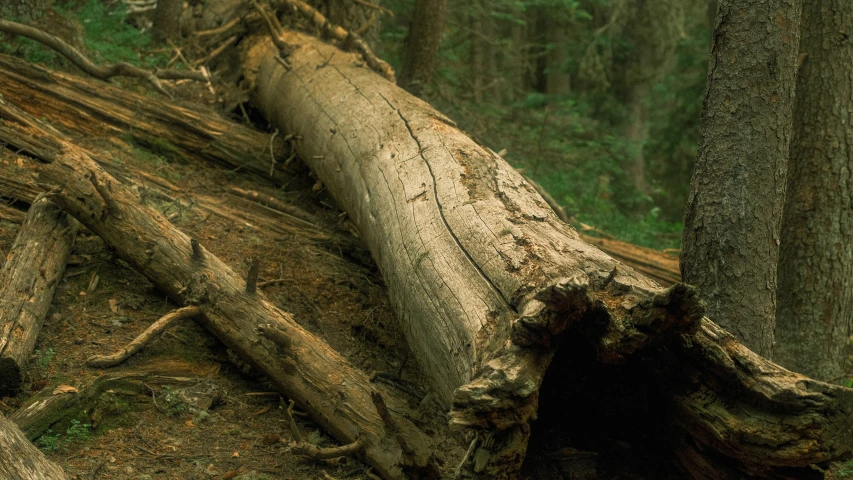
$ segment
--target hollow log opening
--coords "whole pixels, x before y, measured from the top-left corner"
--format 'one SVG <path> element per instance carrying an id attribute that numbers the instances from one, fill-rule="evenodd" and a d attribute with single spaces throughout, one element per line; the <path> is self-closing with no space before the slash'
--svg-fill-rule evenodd
<path id="1" fill-rule="evenodd" d="M 583 335 L 573 329 L 567 334 L 545 376 L 540 392 L 538 417 L 531 425 L 531 438 L 521 477 L 542 480 L 560 478 L 584 479 L 601 478 L 637 478 L 637 472 L 643 472 L 643 478 L 678 479 L 683 477 L 676 467 L 671 447 L 672 428 L 667 422 L 667 412 L 671 410 L 666 394 L 661 390 L 654 374 L 656 361 L 651 357 L 635 358 L 617 365 L 600 362 L 593 346 L 583 339 Z"/>

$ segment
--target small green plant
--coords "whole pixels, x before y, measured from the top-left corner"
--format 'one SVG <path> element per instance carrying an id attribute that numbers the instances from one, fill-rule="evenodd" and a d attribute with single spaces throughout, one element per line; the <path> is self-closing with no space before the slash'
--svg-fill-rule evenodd
<path id="1" fill-rule="evenodd" d="M 46 452 L 54 452 L 60 449 L 60 440 L 61 434 L 53 434 L 52 429 L 48 429 L 46 433 L 42 435 L 38 438 L 37 444 L 40 449 Z"/>
<path id="2" fill-rule="evenodd" d="M 36 366 L 41 369 L 46 369 L 51 363 L 56 353 L 52 346 L 43 351 L 39 350 L 35 350 L 36 362 Z"/>
<path id="3" fill-rule="evenodd" d="M 90 437 L 91 424 L 87 423 L 83 423 L 78 420 L 74 419 L 71 422 L 64 435 L 59 433 L 54 434 L 52 429 L 48 429 L 46 433 L 40 436 L 37 442 L 38 446 L 44 451 L 49 452 L 54 452 L 59 450 L 71 443 L 77 441 L 87 441 Z"/>
<path id="4" fill-rule="evenodd" d="M 90 437 L 91 424 L 86 423 L 82 423 L 78 420 L 71 420 L 71 424 L 66 431 L 66 442 L 81 441 L 87 441 Z"/>
<path id="5" fill-rule="evenodd" d="M 840 464 L 838 467 L 837 472 L 840 477 L 838 478 L 853 478 L 853 460 Z"/>

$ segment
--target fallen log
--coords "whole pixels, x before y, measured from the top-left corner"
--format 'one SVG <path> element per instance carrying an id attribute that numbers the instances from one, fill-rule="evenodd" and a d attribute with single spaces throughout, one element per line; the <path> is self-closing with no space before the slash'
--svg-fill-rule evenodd
<path id="1" fill-rule="evenodd" d="M 357 370 L 326 344 L 298 325 L 291 316 L 268 302 L 263 294 L 248 288 L 248 284 L 217 258 L 177 229 L 151 208 L 141 205 L 138 197 L 103 171 L 80 150 L 68 145 L 56 161 L 40 169 L 39 180 L 52 188 L 50 198 L 102 238 L 125 261 L 140 272 L 178 304 L 199 306 L 203 315 L 203 324 L 240 357 L 266 374 L 276 387 L 306 411 L 332 435 L 345 444 L 360 442 L 363 447 L 361 457 L 385 478 L 402 478 L 415 472 L 433 469 L 427 438 L 402 414 L 408 409 L 392 396 L 385 396 L 396 430 L 390 431 L 374 405 L 372 395 L 377 391 L 364 373 Z"/>
<path id="2" fill-rule="evenodd" d="M 283 135 L 273 136 L 221 118 L 214 113 L 192 105 L 177 105 L 124 90 L 114 86 L 85 79 L 68 73 L 54 72 L 6 55 L 0 55 L 0 94 L 5 100 L 22 108 L 37 118 L 48 117 L 61 129 L 94 138 L 115 137 L 129 137 L 135 142 L 174 161 L 210 161 L 233 168 L 239 168 L 273 180 L 280 186 L 292 177 L 281 169 L 291 150 Z"/>
<path id="3" fill-rule="evenodd" d="M 590 236 L 581 234 L 581 238 L 586 242 L 597 247 L 612 257 L 626 264 L 662 285 L 667 286 L 681 282 L 678 256 L 674 256 L 652 249 L 638 246 L 617 240 Z"/>
<path id="4" fill-rule="evenodd" d="M 12 223 L 19 224 L 23 223 L 27 213 L 7 205 L 4 203 L 0 202 L 0 219 Z"/>
<path id="5" fill-rule="evenodd" d="M 68 478 L 60 467 L 49 460 L 31 443 L 27 439 L 13 422 L 0 415 L 0 478 L 22 480 L 64 480 Z"/>
<path id="6" fill-rule="evenodd" d="M 51 389 L 46 389 L 26 401 L 10 418 L 30 441 L 34 441 L 57 425 L 63 426 L 58 431 L 64 430 L 71 420 L 85 421 L 95 428 L 104 420 L 116 398 L 121 398 L 122 403 L 148 402 L 151 398 L 151 388 L 166 385 L 194 384 L 198 382 L 198 375 L 189 368 L 181 368 L 182 364 L 176 364 L 174 368 L 164 371 L 135 370 L 106 373 L 80 385 L 61 385 Z"/>
<path id="7" fill-rule="evenodd" d="M 678 283 L 668 290 L 582 241 L 573 229 L 559 220 L 527 182 L 497 155 L 475 143 L 442 114 L 361 66 L 359 57 L 302 34 L 286 30 L 277 39 L 289 47 L 280 52 L 269 39 L 251 39 L 243 45 L 245 74 L 256 93 L 255 103 L 280 130 L 302 137 L 298 151 L 354 222 L 382 272 L 409 343 L 444 403 L 453 405 L 452 422 L 478 431 L 457 476 L 479 478 L 514 478 L 523 461 L 543 378 L 566 335 L 583 339 L 599 362 L 617 364 L 652 358 L 645 368 L 652 372 L 677 364 L 672 376 L 652 376 L 677 408 L 667 414 L 673 433 L 685 445 L 677 451 L 680 461 L 693 478 L 702 478 L 701 467 L 771 478 L 811 471 L 810 464 L 849 457 L 853 451 L 849 429 L 853 390 L 811 381 L 753 355 L 705 317 L 694 289 Z M 779 449 L 773 438 L 785 438 L 790 448 Z"/>
<path id="8" fill-rule="evenodd" d="M 14 396 L 22 385 L 28 361 L 53 299 L 55 289 L 61 279 L 77 233 L 78 223 L 46 198 L 41 196 L 33 203 L 0 272 L 0 396 Z"/>

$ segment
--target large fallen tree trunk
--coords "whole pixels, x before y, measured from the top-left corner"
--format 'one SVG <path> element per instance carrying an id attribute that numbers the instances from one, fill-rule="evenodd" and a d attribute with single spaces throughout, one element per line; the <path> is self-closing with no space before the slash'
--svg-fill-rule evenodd
<path id="1" fill-rule="evenodd" d="M 268 39 L 258 39 L 244 47 L 245 74 L 257 91 L 256 103 L 280 130 L 301 136 L 300 153 L 355 222 L 384 275 L 408 341 L 443 401 L 453 405 L 453 422 L 479 430 L 458 476 L 507 479 L 516 475 L 524 457 L 532 418 L 536 413 L 542 379 L 567 331 L 591 345 L 599 362 L 628 362 L 654 355 L 653 368 L 669 372 L 658 377 L 674 408 L 668 420 L 681 428 L 673 433 L 680 461 L 693 478 L 707 478 L 707 472 L 744 472 L 756 476 L 777 477 L 810 471 L 810 464 L 851 456 L 850 430 L 852 390 L 809 380 L 755 356 L 704 317 L 694 289 L 678 284 L 667 290 L 580 240 L 576 232 L 558 219 L 528 183 L 496 154 L 476 144 L 440 113 L 363 67 L 359 58 L 306 35 L 284 31 L 280 39 L 290 50 L 282 54 Z"/>
<path id="2" fill-rule="evenodd" d="M 31 443 L 27 439 L 16 425 L 0 414 L 0 478 L 4 479 L 27 480 L 64 480 L 68 478 L 60 467 L 49 460 Z"/>
<path id="3" fill-rule="evenodd" d="M 107 174 L 80 150 L 69 145 L 53 163 L 41 168 L 39 179 L 53 188 L 50 198 L 97 234 L 127 262 L 178 303 L 197 305 L 203 312 L 204 324 L 239 356 L 266 374 L 275 385 L 343 443 L 360 443 L 364 459 L 385 478 L 403 478 L 414 470 L 432 468 L 427 439 L 401 412 L 408 410 L 391 396 L 381 397 L 364 373 L 355 369 L 333 349 L 298 325 L 290 315 L 274 306 L 255 290 L 254 279 L 245 281 L 217 258 L 177 229 L 150 207 L 141 205 L 138 197 Z M 388 404 L 382 415 L 376 402 Z"/>
<path id="4" fill-rule="evenodd" d="M 28 361 L 52 301 L 54 292 L 62 276 L 76 236 L 78 223 L 46 198 L 41 197 L 33 203 L 0 272 L 0 396 L 13 396 L 18 392 L 22 383 Z"/>

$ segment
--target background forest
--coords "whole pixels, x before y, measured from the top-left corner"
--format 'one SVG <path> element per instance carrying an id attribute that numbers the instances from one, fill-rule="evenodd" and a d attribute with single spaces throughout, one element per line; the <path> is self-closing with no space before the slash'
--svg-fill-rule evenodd
<path id="1" fill-rule="evenodd" d="M 542 185 L 578 221 L 637 244 L 658 248 L 676 248 L 681 242 L 681 224 L 696 153 L 712 22 L 715 3 L 668 0 L 657 2 L 630 2 L 626 0 L 500 0 L 491 2 L 474 0 L 450 3 L 433 82 L 423 87 L 420 96 L 453 118 L 464 129 Z M 383 22 L 380 55 L 400 69 L 413 10 L 414 0 L 392 0 L 382 3 L 395 13 Z"/>

